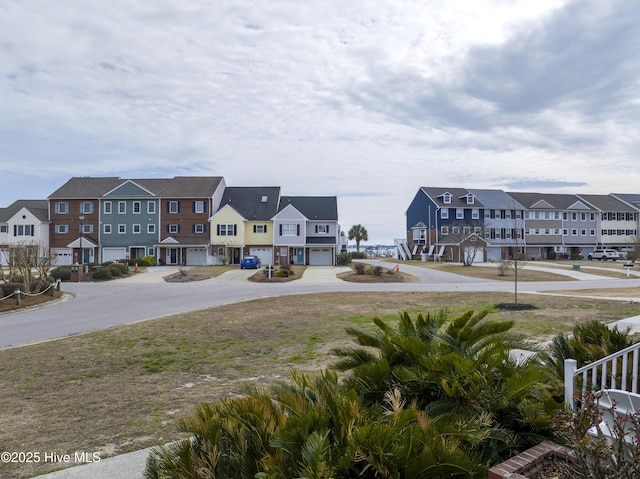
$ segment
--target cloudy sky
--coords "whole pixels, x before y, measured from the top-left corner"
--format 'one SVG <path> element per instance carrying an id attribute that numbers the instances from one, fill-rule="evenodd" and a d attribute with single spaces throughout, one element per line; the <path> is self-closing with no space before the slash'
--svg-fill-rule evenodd
<path id="1" fill-rule="evenodd" d="M 0 207 L 19 199 L 45 198 L 72 176 L 169 177 L 180 175 L 222 175 L 230 186 L 281 186 L 286 195 L 337 195 L 343 228 L 360 222 L 369 230 L 370 242 L 389 242 L 404 235 L 404 211 L 421 185 L 570 193 L 640 193 L 640 7 L 637 0 L 165 0 L 146 1 L 0 0 Z"/>

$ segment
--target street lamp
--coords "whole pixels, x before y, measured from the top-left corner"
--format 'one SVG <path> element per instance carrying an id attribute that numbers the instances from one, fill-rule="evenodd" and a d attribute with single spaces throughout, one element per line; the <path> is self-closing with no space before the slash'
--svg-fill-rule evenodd
<path id="1" fill-rule="evenodd" d="M 80 215 L 79 217 L 80 223 L 80 239 L 79 243 L 80 251 L 80 259 L 79 263 L 83 265 L 83 252 L 82 241 L 83 229 L 83 225 L 84 215 Z"/>

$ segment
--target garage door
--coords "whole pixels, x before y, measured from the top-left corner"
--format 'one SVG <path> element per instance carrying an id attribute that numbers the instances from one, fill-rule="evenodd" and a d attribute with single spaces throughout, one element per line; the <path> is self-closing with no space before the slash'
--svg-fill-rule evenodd
<path id="1" fill-rule="evenodd" d="M 123 247 L 121 248 L 103 248 L 103 251 L 102 262 L 122 260 L 127 258 L 127 249 Z"/>
<path id="2" fill-rule="evenodd" d="M 484 249 L 482 248 L 475 249 L 475 251 L 473 247 L 467 247 L 464 252 L 465 258 L 465 259 L 471 257 L 472 255 L 473 259 L 472 262 L 475 263 L 480 263 L 484 261 Z"/>
<path id="3" fill-rule="evenodd" d="M 54 265 L 59 266 L 67 265 L 71 265 L 73 263 L 71 250 L 67 248 L 61 248 L 59 249 L 52 249 L 52 253 L 54 258 Z"/>
<path id="4" fill-rule="evenodd" d="M 332 248 L 311 248 L 310 252 L 309 261 L 309 265 L 332 265 L 333 261 Z"/>
<path id="5" fill-rule="evenodd" d="M 273 264 L 273 255 L 272 248 L 249 248 L 249 254 L 259 257 L 263 266 Z"/>
<path id="6" fill-rule="evenodd" d="M 186 264 L 190 266 L 201 266 L 206 265 L 206 252 L 205 248 L 187 248 L 187 253 Z"/>

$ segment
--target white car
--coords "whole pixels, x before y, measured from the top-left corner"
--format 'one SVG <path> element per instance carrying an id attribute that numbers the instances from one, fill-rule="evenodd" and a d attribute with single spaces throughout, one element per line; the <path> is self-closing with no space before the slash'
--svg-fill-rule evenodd
<path id="1" fill-rule="evenodd" d="M 610 259 L 616 262 L 620 257 L 618 251 L 611 249 L 596 249 L 586 257 L 590 260 L 597 259 L 606 261 Z"/>

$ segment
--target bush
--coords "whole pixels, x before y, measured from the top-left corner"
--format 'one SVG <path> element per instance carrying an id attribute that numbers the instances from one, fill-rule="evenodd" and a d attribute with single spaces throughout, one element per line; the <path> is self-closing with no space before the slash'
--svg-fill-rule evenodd
<path id="1" fill-rule="evenodd" d="M 373 274 L 376 276 L 381 276 L 382 272 L 383 272 L 383 268 L 380 266 L 376 266 L 372 268 Z"/>
<path id="2" fill-rule="evenodd" d="M 8 283 L 4 283 L 0 284 L 0 289 L 2 293 L 2 297 L 5 297 L 10 295 L 16 291 L 14 290 L 18 290 L 22 291 L 24 287 L 22 283 L 14 282 L 10 282 Z"/>
<path id="3" fill-rule="evenodd" d="M 118 277 L 123 275 L 122 270 L 114 264 L 115 265 L 110 265 L 110 266 L 105 269 L 108 269 L 111 273 L 112 277 Z"/>
<path id="4" fill-rule="evenodd" d="M 98 280 L 109 280 L 113 279 L 113 275 L 109 267 L 101 267 L 96 270 L 93 274 L 93 279 Z"/>
<path id="5" fill-rule="evenodd" d="M 353 266 L 355 270 L 358 275 L 362 275 L 365 274 L 366 267 L 367 266 L 361 263 L 357 263 Z"/>
<path id="6" fill-rule="evenodd" d="M 289 270 L 280 268 L 276 273 L 275 276 L 279 278 L 285 278 L 289 277 L 290 273 L 293 273 Z"/>
<path id="7" fill-rule="evenodd" d="M 60 266 L 62 267 L 58 267 L 51 271 L 50 276 L 56 280 L 67 281 L 71 279 L 71 268 L 68 266 Z"/>
<path id="8" fill-rule="evenodd" d="M 154 266 L 157 264 L 156 260 L 153 256 L 147 255 L 142 258 L 138 259 L 137 262 L 138 266 L 143 267 Z"/>
<path id="9" fill-rule="evenodd" d="M 113 275 L 116 276 L 120 276 L 124 274 L 128 274 L 129 272 L 129 267 L 127 264 L 123 263 L 112 263 L 107 266 L 110 270 L 111 270 Z M 118 271 L 116 272 L 114 274 L 114 271 Z"/>
<path id="10" fill-rule="evenodd" d="M 351 255 L 352 259 L 366 259 L 366 254 L 363 252 L 352 252 Z"/>
<path id="11" fill-rule="evenodd" d="M 352 260 L 352 254 L 347 252 L 342 252 L 337 255 L 336 262 L 337 265 L 346 265 L 351 264 Z"/>

